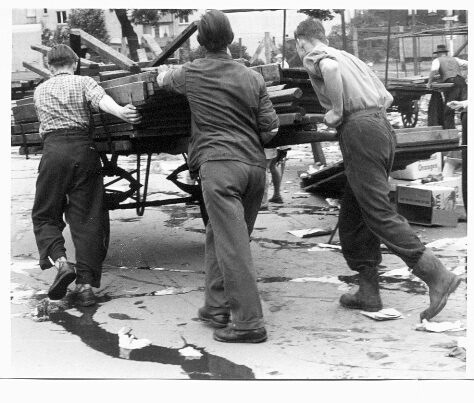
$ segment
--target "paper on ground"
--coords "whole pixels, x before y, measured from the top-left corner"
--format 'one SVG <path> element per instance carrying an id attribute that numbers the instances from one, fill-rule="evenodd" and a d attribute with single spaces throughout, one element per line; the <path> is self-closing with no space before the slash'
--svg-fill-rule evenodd
<path id="1" fill-rule="evenodd" d="M 461 238 L 445 238 L 434 241 L 426 245 L 429 248 L 440 250 L 459 251 L 467 251 L 467 237 L 463 237 Z"/>
<path id="2" fill-rule="evenodd" d="M 187 287 L 179 288 L 171 287 L 170 287 L 165 289 L 157 291 L 152 292 L 150 295 L 158 296 L 171 295 L 182 294 L 197 290 L 195 288 Z"/>
<path id="3" fill-rule="evenodd" d="M 297 278 L 289 280 L 291 282 L 318 282 L 335 284 L 339 285 L 344 283 L 337 278 L 338 277 L 322 276 L 324 277 L 312 278 L 314 277 L 309 277 Z"/>
<path id="4" fill-rule="evenodd" d="M 132 334 L 132 329 L 129 327 L 123 327 L 118 331 L 119 341 L 119 347 L 131 350 L 134 349 L 140 349 L 145 347 L 151 344 L 151 341 L 147 339 L 139 339 Z"/>
<path id="5" fill-rule="evenodd" d="M 309 252 L 322 251 L 327 249 L 340 250 L 341 250 L 341 246 L 340 245 L 326 244 L 322 243 L 318 243 L 317 246 L 308 249 Z"/>
<path id="6" fill-rule="evenodd" d="M 202 353 L 190 346 L 188 346 L 179 350 L 180 355 L 184 356 L 187 359 L 200 359 L 198 358 L 202 357 Z"/>
<path id="7" fill-rule="evenodd" d="M 360 311 L 360 313 L 372 319 L 380 321 L 399 319 L 403 318 L 403 315 L 395 309 L 393 308 L 387 308 L 379 311 L 375 312 Z"/>
<path id="8" fill-rule="evenodd" d="M 450 322 L 430 322 L 425 319 L 423 319 L 422 323 L 416 325 L 416 330 L 423 331 L 439 333 L 449 331 L 461 331 L 465 330 L 461 322 L 462 321 Z"/>
<path id="9" fill-rule="evenodd" d="M 310 229 L 292 230 L 286 231 L 289 233 L 297 237 L 302 238 L 306 238 L 316 236 L 328 235 L 331 234 L 331 230 L 319 228 L 308 228 Z"/>

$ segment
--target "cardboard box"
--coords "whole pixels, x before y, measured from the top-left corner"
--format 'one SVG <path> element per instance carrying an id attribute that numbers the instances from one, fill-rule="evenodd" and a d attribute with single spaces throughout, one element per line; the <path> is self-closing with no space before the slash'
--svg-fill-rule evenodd
<path id="1" fill-rule="evenodd" d="M 432 186 L 437 186 L 450 187 L 454 188 L 456 196 L 456 205 L 460 205 L 463 206 L 462 189 L 462 176 L 460 175 L 454 175 L 456 176 L 448 177 L 444 178 L 442 181 L 434 182 L 431 183 Z"/>
<path id="2" fill-rule="evenodd" d="M 453 187 L 437 186 L 430 184 L 424 185 L 407 186 L 399 185 L 397 188 L 397 212 L 403 216 L 411 223 L 432 226 L 432 225 L 449 226 L 457 226 L 458 217 L 455 211 L 455 191 Z"/>
<path id="3" fill-rule="evenodd" d="M 442 172 L 442 156 L 440 152 L 433 154 L 430 159 L 424 160 L 420 160 L 407 166 L 405 169 L 391 172 L 390 176 L 395 179 L 413 180 L 417 179 L 424 178 L 430 175 L 436 175 Z"/>

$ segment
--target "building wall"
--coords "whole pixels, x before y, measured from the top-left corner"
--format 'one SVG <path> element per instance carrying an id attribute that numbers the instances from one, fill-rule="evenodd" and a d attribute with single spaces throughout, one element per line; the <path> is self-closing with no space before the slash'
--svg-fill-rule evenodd
<path id="1" fill-rule="evenodd" d="M 41 44 L 41 38 L 42 28 L 41 24 L 17 24 L 12 27 L 12 72 L 25 71 L 29 71 L 22 64 L 23 62 L 38 63 L 41 67 L 43 64 L 41 52 L 33 51 L 30 47 L 31 44 Z"/>

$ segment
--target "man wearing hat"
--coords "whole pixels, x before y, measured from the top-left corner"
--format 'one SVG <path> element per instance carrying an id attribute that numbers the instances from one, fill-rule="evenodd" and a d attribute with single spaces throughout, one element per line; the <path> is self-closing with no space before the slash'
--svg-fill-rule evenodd
<path id="1" fill-rule="evenodd" d="M 441 76 L 440 81 L 446 83 L 451 83 L 455 84 L 444 92 L 445 99 L 444 120 L 444 129 L 450 129 L 455 128 L 454 119 L 455 111 L 446 105 L 449 102 L 467 100 L 467 87 L 466 82 L 461 73 L 461 68 L 467 68 L 468 63 L 467 61 L 456 57 L 448 56 L 448 51 L 445 44 L 437 45 L 437 50 L 433 54 L 437 55 L 433 61 L 427 85 L 427 88 L 431 88 L 434 77 L 438 74 Z"/>

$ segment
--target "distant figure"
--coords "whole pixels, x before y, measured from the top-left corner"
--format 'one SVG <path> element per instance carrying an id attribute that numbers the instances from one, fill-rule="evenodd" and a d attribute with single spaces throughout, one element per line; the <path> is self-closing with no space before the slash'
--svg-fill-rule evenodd
<path id="1" fill-rule="evenodd" d="M 445 102 L 446 104 L 444 110 L 444 129 L 450 129 L 455 128 L 454 117 L 454 110 L 447 106 L 447 103 L 453 101 L 462 101 L 467 99 L 467 87 L 466 82 L 461 72 L 461 67 L 467 68 L 468 62 L 465 60 L 455 57 L 448 56 L 448 51 L 445 45 L 442 44 L 437 46 L 437 50 L 433 54 L 438 56 L 433 60 L 429 77 L 427 84 L 427 88 L 431 89 L 433 80 L 438 73 L 441 76 L 440 81 L 444 83 L 453 83 L 454 86 L 444 91 Z"/>
<path id="2" fill-rule="evenodd" d="M 385 111 L 394 99 L 370 68 L 352 54 L 328 46 L 324 28 L 321 21 L 309 18 L 299 24 L 295 32 L 296 48 L 310 79 L 321 105 L 327 110 L 323 121 L 330 127 L 336 128 L 343 157 L 347 182 L 339 214 L 339 233 L 343 255 L 350 269 L 359 272 L 359 287 L 356 292 L 343 294 L 340 299 L 340 304 L 347 308 L 378 312 L 383 306 L 379 290 L 378 267 L 382 260 L 380 244 L 384 243 L 390 251 L 403 260 L 416 276 L 423 280 L 429 287 L 430 306 L 420 314 L 420 319 L 431 319 L 443 309 L 450 294 L 455 291 L 461 280 L 458 276 L 447 270 L 430 249 L 425 247 L 405 218 L 398 214 L 390 203 L 388 177 L 395 156 L 396 138 Z"/>
<path id="3" fill-rule="evenodd" d="M 289 66 L 286 60 L 284 62 L 283 59 L 283 55 L 280 53 L 275 56 L 275 63 L 279 64 L 282 68 L 289 68 Z"/>

